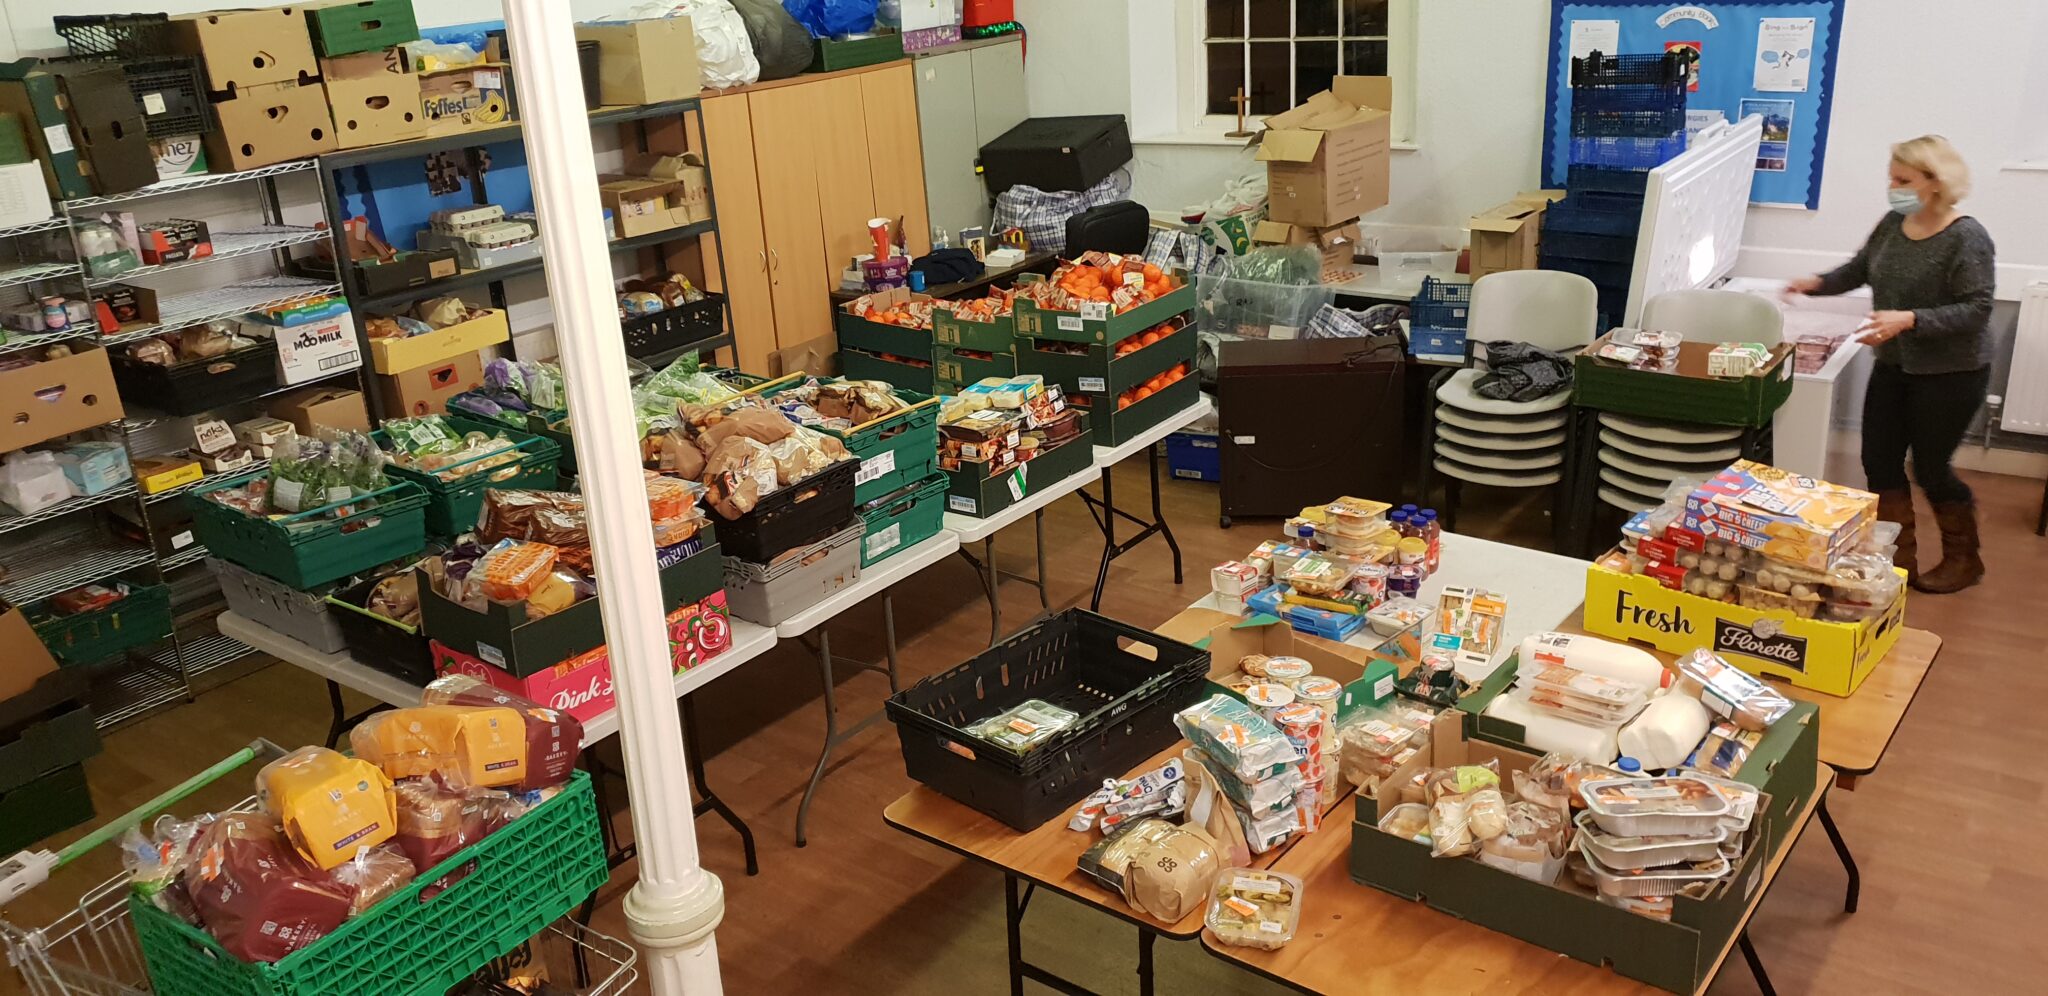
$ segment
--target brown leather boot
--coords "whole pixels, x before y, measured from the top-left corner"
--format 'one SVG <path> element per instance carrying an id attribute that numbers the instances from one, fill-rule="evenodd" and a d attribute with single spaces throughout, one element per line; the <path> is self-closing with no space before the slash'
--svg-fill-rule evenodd
<path id="1" fill-rule="evenodd" d="M 1921 592 L 1936 594 L 1955 593 L 1975 585 L 1983 578 L 1985 568 L 1979 554 L 1979 535 L 1973 502 L 1935 504 L 1934 508 L 1942 539 L 1943 559 L 1935 568 L 1920 576 L 1913 586 Z"/>
<path id="2" fill-rule="evenodd" d="M 1880 520 L 1898 523 L 1902 529 L 1898 537 L 1894 565 L 1907 570 L 1909 583 L 1918 578 L 1916 534 L 1916 512 L 1910 488 L 1878 492 L 1877 516 Z"/>

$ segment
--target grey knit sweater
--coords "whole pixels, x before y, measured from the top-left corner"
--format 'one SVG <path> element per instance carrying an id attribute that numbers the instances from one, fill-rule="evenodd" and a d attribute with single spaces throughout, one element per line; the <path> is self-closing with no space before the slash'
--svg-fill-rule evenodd
<path id="1" fill-rule="evenodd" d="M 1992 343 L 1989 328 L 1995 285 L 1995 246 L 1987 230 L 1975 218 L 1964 216 L 1930 238 L 1914 240 L 1903 231 L 1903 216 L 1891 212 L 1878 225 L 1852 261 L 1823 276 L 1819 295 L 1839 295 L 1868 284 L 1873 290 L 1874 310 L 1910 310 L 1916 314 L 1916 327 L 1875 348 L 1875 358 L 1912 374 L 1937 374 L 1976 370 L 1990 364 Z"/>

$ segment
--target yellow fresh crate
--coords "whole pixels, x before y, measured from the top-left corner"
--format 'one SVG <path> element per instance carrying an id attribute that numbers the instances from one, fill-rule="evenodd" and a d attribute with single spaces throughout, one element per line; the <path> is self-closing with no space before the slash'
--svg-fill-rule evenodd
<path id="1" fill-rule="evenodd" d="M 370 340 L 373 368 L 379 374 L 394 374 L 432 364 L 465 353 L 509 341 L 509 323 L 503 310 L 489 310 L 478 317 L 427 334 L 403 338 Z"/>

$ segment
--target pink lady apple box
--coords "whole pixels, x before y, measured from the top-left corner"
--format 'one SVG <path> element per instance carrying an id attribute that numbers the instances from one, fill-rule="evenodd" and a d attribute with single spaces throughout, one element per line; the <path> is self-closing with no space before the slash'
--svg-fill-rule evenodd
<path id="1" fill-rule="evenodd" d="M 495 687 L 562 711 L 586 723 L 614 708 L 612 669 L 606 649 L 601 647 L 521 679 L 484 661 L 433 642 L 430 647 L 438 674 L 463 674 L 480 678 Z M 667 617 L 670 647 L 677 673 L 699 665 L 731 647 L 732 630 L 722 589 L 700 602 L 678 608 Z"/>

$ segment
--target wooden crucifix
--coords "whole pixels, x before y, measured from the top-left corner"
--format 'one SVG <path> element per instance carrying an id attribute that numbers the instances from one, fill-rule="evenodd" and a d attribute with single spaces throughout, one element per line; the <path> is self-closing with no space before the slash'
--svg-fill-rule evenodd
<path id="1" fill-rule="evenodd" d="M 1226 138 L 1243 138 L 1252 137 L 1255 133 L 1247 129 L 1247 110 L 1249 99 L 1244 89 L 1241 85 L 1237 90 L 1235 96 L 1229 100 L 1236 106 L 1237 122 L 1236 129 L 1226 133 Z"/>

